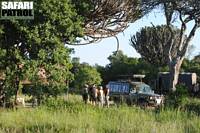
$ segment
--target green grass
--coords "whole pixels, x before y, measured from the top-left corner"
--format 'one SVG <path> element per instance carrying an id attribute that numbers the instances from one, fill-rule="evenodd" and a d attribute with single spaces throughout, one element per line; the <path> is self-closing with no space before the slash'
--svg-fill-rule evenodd
<path id="1" fill-rule="evenodd" d="M 85 105 L 80 102 L 81 98 L 77 96 L 70 95 L 68 98 L 64 98 L 68 100 L 67 102 L 61 99 L 55 100 L 49 100 L 46 105 L 41 107 L 35 108 L 23 108 L 16 110 L 6 110 L 4 109 L 0 110 L 0 132 L 25 133 L 25 132 L 50 133 L 60 132 L 67 133 L 196 133 L 200 132 L 200 118 L 196 114 L 185 112 L 179 111 L 181 110 L 166 109 L 162 111 L 147 110 L 143 110 L 136 107 L 129 107 L 125 106 L 105 108 L 94 107 L 90 105 Z"/>

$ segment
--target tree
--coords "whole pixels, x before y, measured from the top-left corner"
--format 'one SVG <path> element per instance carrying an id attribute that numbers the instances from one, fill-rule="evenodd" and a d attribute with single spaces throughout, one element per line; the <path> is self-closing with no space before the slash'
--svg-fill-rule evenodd
<path id="1" fill-rule="evenodd" d="M 133 22 L 140 18 L 145 14 L 144 10 L 141 5 L 141 1 L 139 0 L 77 0 L 71 2 L 74 3 L 74 4 L 76 8 L 79 15 L 83 17 L 84 37 L 85 42 L 84 43 L 80 43 L 81 40 L 77 40 L 77 43 L 74 44 L 78 45 L 87 44 L 98 41 L 104 38 L 116 36 L 118 33 L 122 32 L 127 28 L 129 23 Z"/>
<path id="2" fill-rule="evenodd" d="M 199 63 L 200 65 L 200 52 L 199 55 L 196 55 L 193 60 L 195 63 Z"/>
<path id="3" fill-rule="evenodd" d="M 121 79 L 127 79 L 132 77 L 134 73 L 135 74 L 145 74 L 146 76 L 145 80 L 144 81 L 149 83 L 151 80 L 156 78 L 157 76 L 158 68 L 154 67 L 154 66 L 143 59 L 141 58 L 135 58 L 129 57 L 119 50 L 118 52 L 115 52 L 111 55 L 108 58 L 110 62 L 109 64 L 104 67 L 97 65 L 96 66 L 97 70 L 101 73 L 101 76 L 103 80 L 103 84 L 105 85 L 110 81 L 115 81 Z"/>
<path id="4" fill-rule="evenodd" d="M 67 88 L 68 90 L 68 85 L 73 79 L 73 74 L 69 71 L 72 67 L 69 56 L 70 52 L 69 49 L 65 48 L 63 44 L 62 46 L 47 52 L 45 50 L 41 49 L 38 54 L 38 59 L 36 60 L 27 61 L 26 65 L 27 69 L 28 69 L 26 74 L 29 79 L 32 83 L 31 87 L 29 87 L 29 94 L 36 97 L 37 98 L 39 103 L 44 99 L 49 97 L 51 96 L 55 97 L 60 94 L 65 93 Z"/>
<path id="5" fill-rule="evenodd" d="M 172 36 L 171 32 L 166 25 L 162 25 L 160 26 L 145 27 L 141 29 L 141 30 L 131 37 L 130 42 L 131 46 L 133 46 L 142 57 L 144 59 L 150 63 L 154 64 L 156 66 L 166 66 L 168 62 L 168 54 L 170 47 L 169 43 L 171 42 L 171 36 Z M 173 57 L 177 56 L 177 44 L 179 40 L 179 38 L 180 30 L 174 27 L 172 30 L 173 30 L 174 34 L 174 43 L 172 48 L 171 46 L 171 53 Z"/>
<path id="6" fill-rule="evenodd" d="M 173 91 L 177 90 L 176 89 L 176 85 L 178 81 L 178 77 L 181 65 L 183 61 L 185 54 L 190 43 L 195 34 L 196 30 L 200 27 L 200 1 L 194 0 L 181 0 L 176 1 L 172 0 L 163 0 L 149 1 L 143 0 L 146 5 L 146 7 L 150 7 L 150 9 L 154 8 L 156 6 L 161 5 L 164 10 L 166 19 L 166 23 L 170 32 L 171 32 L 171 38 L 169 43 L 168 56 L 168 64 L 170 72 L 170 81 L 171 79 L 170 85 L 170 89 Z M 172 24 L 174 19 L 178 19 L 181 23 L 180 28 L 180 33 L 178 37 L 179 39 L 178 43 L 174 43 L 176 39 L 174 35 L 173 28 Z M 187 27 L 188 22 L 194 22 L 194 24 L 187 37 L 185 35 Z M 173 52 L 172 47 L 176 47 L 177 52 L 176 56 L 173 56 Z"/>
<path id="7" fill-rule="evenodd" d="M 73 77 L 69 70 L 72 66 L 70 62 L 69 54 L 71 53 L 71 50 L 67 48 L 64 44 L 65 41 L 74 41 L 77 36 L 82 36 L 83 31 L 81 17 L 77 14 L 76 10 L 70 0 L 42 0 L 38 1 L 34 1 L 34 20 L 1 20 L 0 25 L 0 70 L 3 71 L 4 78 L 3 85 L 4 95 L 5 93 L 8 101 L 11 96 L 15 95 L 15 100 L 19 92 L 21 81 L 26 78 L 31 81 L 34 85 L 34 90 L 38 87 L 48 88 L 48 91 L 51 96 L 59 93 L 60 86 L 64 86 L 66 80 L 70 81 Z M 38 71 L 43 68 L 46 73 L 46 79 L 48 84 L 42 84 L 40 79 L 38 75 Z"/>
<path id="8" fill-rule="evenodd" d="M 200 76 L 199 78 L 200 72 L 200 56 L 198 55 L 196 56 L 191 60 L 186 59 L 184 60 L 182 65 L 183 71 L 192 72 L 197 74 L 197 79 L 199 84 L 200 82 Z"/>
<path id="9" fill-rule="evenodd" d="M 74 82 L 74 87 L 77 89 L 82 89 L 82 86 L 83 88 L 85 84 L 91 85 L 96 84 L 96 85 L 100 85 L 102 81 L 100 74 L 96 69 L 96 68 L 93 67 L 83 63 L 84 64 L 80 64 L 80 67 L 79 67 L 77 72 L 75 73 Z"/>

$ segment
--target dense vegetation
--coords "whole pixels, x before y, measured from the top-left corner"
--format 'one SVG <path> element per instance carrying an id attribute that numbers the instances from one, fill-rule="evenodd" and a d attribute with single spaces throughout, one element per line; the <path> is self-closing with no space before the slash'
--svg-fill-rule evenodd
<path id="1" fill-rule="evenodd" d="M 49 100 L 46 104 L 41 107 L 37 108 L 29 108 L 14 110 L 0 110 L 0 132 L 11 132 L 15 133 L 20 132 L 47 132 L 52 133 L 56 132 L 81 133 L 115 133 L 119 132 L 128 133 L 136 132 L 141 133 L 157 132 L 162 133 L 169 133 L 196 132 L 200 132 L 200 125 L 199 127 L 200 120 L 198 115 L 192 112 L 171 109 L 155 110 L 142 110 L 136 107 L 132 107 L 122 106 L 118 107 L 102 108 L 94 107 L 90 105 L 85 105 L 80 101 L 80 97 L 72 95 L 68 97 L 71 101 L 63 101 L 63 99 L 56 99 Z M 199 100 L 197 100 L 198 105 L 199 107 L 200 103 Z"/>
<path id="2" fill-rule="evenodd" d="M 81 100 L 80 96 L 72 96 L 68 95 L 64 98 L 59 95 L 66 94 L 69 87 L 81 90 L 84 84 L 101 84 L 105 85 L 108 81 L 118 79 L 124 76 L 135 74 L 143 74 L 147 75 L 145 81 L 149 83 L 157 78 L 157 73 L 161 71 L 171 71 L 172 75 L 171 79 L 174 83 L 172 89 L 176 90 L 173 76 L 178 74 L 180 71 L 195 72 L 200 76 L 200 60 L 199 55 L 191 60 L 183 60 L 190 41 L 194 37 L 196 30 L 200 27 L 199 14 L 199 2 L 195 0 L 186 1 L 158 0 L 149 1 L 143 0 L 75 0 L 34 0 L 34 20 L 0 20 L 0 107 L 13 107 L 12 104 L 18 105 L 17 99 L 22 90 L 26 94 L 30 96 L 26 101 L 30 103 L 32 99 L 37 99 L 41 105 L 35 108 L 15 108 L 11 109 L 0 108 L 0 132 L 93 132 L 131 132 L 170 132 L 174 133 L 183 132 L 200 132 L 200 122 L 199 115 L 200 103 L 199 99 L 191 98 L 185 90 L 183 86 L 177 86 L 177 91 L 166 96 L 166 105 L 164 109 L 147 110 L 143 110 L 137 107 L 127 107 L 126 105 L 114 106 L 110 108 L 100 108 L 83 104 Z M 164 11 L 166 19 L 166 26 L 163 26 L 167 33 L 162 34 L 162 28 L 157 29 L 154 26 L 154 32 L 147 32 L 141 36 L 145 37 L 150 44 L 163 44 L 163 40 L 155 40 L 159 37 L 170 37 L 165 40 L 166 45 L 170 44 L 168 51 L 165 51 L 165 63 L 160 63 L 150 64 L 146 58 L 132 58 L 124 55 L 122 51 L 115 52 L 108 57 L 110 63 L 104 67 L 98 65 L 92 66 L 86 63 L 80 63 L 78 58 L 71 59 L 72 49 L 68 48 L 66 44 L 81 45 L 82 41 L 88 43 L 95 42 L 107 37 L 114 37 L 128 27 L 129 23 L 134 22 L 159 5 L 163 5 L 160 8 Z M 180 19 L 181 27 L 179 37 L 175 38 L 172 28 L 172 20 Z M 186 26 L 190 21 L 194 21 L 194 26 L 188 36 L 185 36 Z M 177 54 L 173 57 L 172 46 Z M 166 58 L 169 59 L 169 68 L 167 68 Z M 137 44 L 140 45 L 144 38 Z M 151 60 L 156 56 L 151 56 Z M 161 48 L 160 45 L 155 49 Z M 151 39 L 152 35 L 156 35 Z M 161 29 L 161 32 L 157 31 Z"/>
<path id="3" fill-rule="evenodd" d="M 44 0 L 40 1 L 35 1 L 34 10 L 34 20 L 0 20 L 0 39 L 1 37 L 0 46 L 0 77 L 4 80 L 0 89 L 1 92 L 0 101 L 9 102 L 14 94 L 15 98 L 15 103 L 19 92 L 23 85 L 23 81 L 27 81 L 31 82 L 33 89 L 30 93 L 40 99 L 50 96 L 55 96 L 63 92 L 63 90 L 67 88 L 68 83 L 74 78 L 70 70 L 72 67 L 69 54 L 70 55 L 72 51 L 63 44 L 67 41 L 74 41 L 77 36 L 82 36 L 83 31 L 82 26 L 81 16 L 78 15 L 72 4 L 70 0 L 54 1 L 56 0 Z"/>
<path id="4" fill-rule="evenodd" d="M 79 58 L 73 58 L 72 61 L 73 66 L 72 71 L 72 72 L 74 75 L 74 81 L 70 84 L 70 88 L 71 87 L 77 90 L 77 89 L 80 90 L 87 84 L 88 85 L 93 85 L 93 84 L 97 85 L 101 85 L 102 79 L 100 74 L 95 67 L 93 67 L 86 63 L 80 63 Z"/>
<path id="5" fill-rule="evenodd" d="M 167 65 L 158 65 L 152 64 L 148 62 L 142 58 L 137 58 L 129 57 L 122 52 L 123 51 L 119 51 L 116 53 L 114 53 L 108 57 L 110 63 L 104 67 L 99 65 L 96 65 L 97 70 L 100 72 L 103 80 L 103 84 L 107 84 L 109 81 L 116 80 L 122 78 L 127 75 L 130 77 L 134 74 L 145 74 L 146 76 L 144 80 L 147 83 L 151 85 L 153 85 L 153 82 L 157 79 L 158 73 L 159 72 L 164 72 L 169 71 Z M 185 59 L 183 62 L 183 67 L 181 68 L 181 72 L 193 72 L 197 73 L 198 77 L 200 74 L 199 58 L 199 54 L 192 59 L 190 61 L 189 59 Z M 198 78 L 198 82 L 200 83 L 199 77 Z"/>
<path id="6" fill-rule="evenodd" d="M 150 1 L 128 0 L 120 1 L 116 0 L 106 1 L 102 0 L 98 1 L 89 0 L 91 1 L 81 0 L 76 1 L 70 0 L 42 0 L 34 2 L 34 20 L 2 20 L 0 23 L 0 77 L 1 81 L 0 94 L 0 101 L 9 102 L 14 95 L 15 97 L 15 103 L 21 88 L 25 88 L 24 84 L 28 82 L 32 86 L 29 92 L 29 94 L 38 98 L 39 99 L 44 99 L 52 96 L 56 96 L 62 93 L 68 88 L 70 83 L 75 79 L 74 83 L 79 89 L 85 82 L 81 77 L 86 76 L 90 79 L 89 83 L 94 84 L 92 83 L 100 84 L 101 80 L 95 68 L 89 66 L 81 68 L 77 73 L 73 73 L 73 65 L 69 55 L 73 52 L 65 44 L 82 43 L 77 38 L 96 41 L 103 38 L 114 36 L 126 29 L 128 24 L 135 21 L 143 16 L 158 5 L 162 5 L 167 21 L 167 27 L 170 32 L 170 23 L 173 17 L 174 12 L 179 11 L 180 18 L 183 18 L 188 15 L 187 23 L 183 20 L 180 35 L 179 48 L 185 43 L 183 54 L 185 54 L 185 50 L 199 25 L 198 17 L 198 11 L 192 9 L 194 8 L 199 8 L 197 0 L 186 3 L 186 7 L 181 8 L 183 3 L 170 1 Z M 103 71 L 101 67 L 96 67 L 102 75 L 104 83 L 108 82 L 111 79 L 116 79 L 115 75 L 123 75 L 127 74 L 140 73 L 148 75 L 149 79 L 156 75 L 156 72 L 163 70 L 146 62 L 145 59 L 135 59 L 123 56 L 123 53 L 117 52 L 117 56 L 111 55 L 108 59 L 112 62 Z M 187 42 L 183 43 L 183 38 L 186 27 L 184 25 L 193 20 L 195 20 L 195 26 L 191 32 L 191 36 L 188 37 Z M 96 76 L 89 77 L 87 74 Z M 110 76 L 107 77 L 105 73 Z M 76 82 L 80 83 L 78 86 Z M 190 17 L 193 13 L 194 16 Z M 88 73 L 85 75 L 82 73 Z"/>
<path id="7" fill-rule="evenodd" d="M 0 92 L 0 103 L 4 102 L 9 103 L 14 95 L 15 97 L 15 104 L 19 93 L 25 83 L 31 84 L 32 89 L 30 89 L 29 94 L 38 98 L 39 99 L 44 99 L 53 96 L 57 96 L 67 89 L 69 84 L 74 78 L 72 71 L 72 65 L 70 57 L 72 50 L 68 48 L 65 44 L 76 44 L 80 41 L 76 38 L 81 38 L 90 42 L 89 37 L 94 42 L 100 39 L 113 36 L 127 28 L 128 23 L 136 20 L 142 16 L 142 11 L 138 7 L 140 3 L 138 0 L 110 1 L 93 1 L 81 0 L 77 1 L 71 0 L 43 0 L 39 1 L 34 1 L 34 20 L 1 20 L 0 25 L 0 77 L 1 81 Z M 94 68 L 88 66 L 89 69 L 92 69 L 91 74 L 99 75 Z M 101 78 L 94 79 L 94 77 L 89 77 L 97 81 L 90 81 L 95 83 L 100 84 Z M 86 66 L 83 71 L 88 71 Z M 113 10 L 108 12 L 108 8 Z M 79 72 L 81 72 L 81 68 Z"/>

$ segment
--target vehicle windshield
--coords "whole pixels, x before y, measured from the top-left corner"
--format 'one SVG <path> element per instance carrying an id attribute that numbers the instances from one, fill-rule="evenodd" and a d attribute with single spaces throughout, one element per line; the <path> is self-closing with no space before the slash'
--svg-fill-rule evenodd
<path id="1" fill-rule="evenodd" d="M 154 93 L 154 92 L 151 88 L 151 87 L 145 84 L 142 84 L 140 87 L 140 88 L 139 92 L 142 93 Z"/>

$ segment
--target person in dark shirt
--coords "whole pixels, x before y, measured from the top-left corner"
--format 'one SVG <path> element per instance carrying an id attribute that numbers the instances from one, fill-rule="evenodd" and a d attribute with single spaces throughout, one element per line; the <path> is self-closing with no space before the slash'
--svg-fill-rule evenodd
<path id="1" fill-rule="evenodd" d="M 83 90 L 83 100 L 85 104 L 87 104 L 89 99 L 89 90 L 87 89 L 89 89 L 87 84 L 85 84 Z"/>

